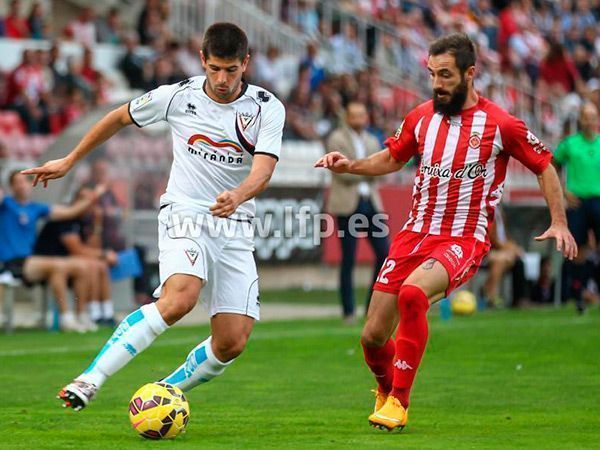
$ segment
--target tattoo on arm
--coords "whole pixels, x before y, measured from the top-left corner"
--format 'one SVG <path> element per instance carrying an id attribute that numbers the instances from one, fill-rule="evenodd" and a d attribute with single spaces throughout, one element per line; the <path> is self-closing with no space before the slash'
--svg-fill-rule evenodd
<path id="1" fill-rule="evenodd" d="M 425 270 L 431 270 L 433 267 L 436 261 L 434 258 L 431 258 L 422 263 L 421 267 Z"/>

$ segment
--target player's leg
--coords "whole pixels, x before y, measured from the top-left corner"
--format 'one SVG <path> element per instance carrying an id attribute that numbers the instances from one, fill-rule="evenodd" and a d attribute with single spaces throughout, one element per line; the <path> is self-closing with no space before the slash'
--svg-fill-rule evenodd
<path id="1" fill-rule="evenodd" d="M 59 398 L 65 401 L 65 405 L 78 410 L 86 406 L 106 379 L 118 371 L 144 350 L 161 334 L 171 325 L 188 313 L 196 305 L 202 285 L 202 280 L 196 276 L 184 274 L 172 274 L 162 286 L 160 298 L 157 302 L 145 305 L 130 314 L 123 320 L 86 370 L 71 383 L 59 392 Z"/>
<path id="2" fill-rule="evenodd" d="M 246 315 L 227 313 L 219 313 L 211 318 L 211 335 L 191 351 L 188 355 L 185 362 L 173 372 L 162 380 L 163 381 L 178 387 L 185 392 L 201 384 L 205 383 L 222 374 L 227 366 L 231 364 L 235 358 L 243 352 L 253 327 L 254 319 Z"/>
<path id="3" fill-rule="evenodd" d="M 244 349 L 253 327 L 254 321 L 259 319 L 259 301 L 258 276 L 252 250 L 252 243 L 240 237 L 233 248 L 223 249 L 219 255 L 219 260 L 215 262 L 213 273 L 205 288 L 204 300 L 207 304 L 211 320 L 211 335 L 189 353 L 184 363 L 162 380 L 187 391 L 198 385 L 209 381 L 223 372 Z"/>
<path id="4" fill-rule="evenodd" d="M 59 311 L 60 317 L 59 321 L 61 329 L 65 331 L 74 331 L 79 332 L 83 331 L 82 327 L 77 323 L 75 316 L 68 306 L 67 302 L 68 268 L 62 258 L 58 257 L 32 256 L 26 259 L 23 268 L 23 275 L 27 281 L 34 282 L 46 281 L 51 289 Z"/>
<path id="5" fill-rule="evenodd" d="M 362 332 L 361 339 L 365 360 L 379 386 L 376 392 L 375 412 L 383 405 L 392 388 L 393 376 L 393 361 L 395 354 L 395 343 L 392 336 L 398 322 L 397 294 L 378 291 L 374 291 L 368 310 L 366 322 Z"/>
<path id="6" fill-rule="evenodd" d="M 403 429 L 408 419 L 407 413 L 410 391 L 427 342 L 428 334 L 428 326 L 426 314 L 430 304 L 441 299 L 449 285 L 449 276 L 445 267 L 439 261 L 429 258 L 407 277 L 399 291 L 397 298 L 397 306 L 400 318 L 398 329 L 396 334 L 392 389 L 384 406 L 369 417 L 369 422 L 374 426 L 384 429 Z"/>

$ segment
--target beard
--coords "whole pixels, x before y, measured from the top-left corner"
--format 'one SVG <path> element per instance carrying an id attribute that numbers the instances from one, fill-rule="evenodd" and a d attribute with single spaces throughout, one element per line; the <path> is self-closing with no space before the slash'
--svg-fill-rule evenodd
<path id="1" fill-rule="evenodd" d="M 450 116 L 459 114 L 463 107 L 467 97 L 468 91 L 468 85 L 466 80 L 461 76 L 461 82 L 452 93 L 439 89 L 434 89 L 433 94 L 433 102 L 434 110 L 439 113 Z M 450 94 L 449 100 L 443 101 L 440 95 L 443 94 Z"/>

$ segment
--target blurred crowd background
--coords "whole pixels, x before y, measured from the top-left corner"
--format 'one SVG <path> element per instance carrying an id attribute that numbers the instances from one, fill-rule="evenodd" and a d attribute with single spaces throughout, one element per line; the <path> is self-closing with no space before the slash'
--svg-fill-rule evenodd
<path id="1" fill-rule="evenodd" d="M 229 20 L 240 24 L 249 34 L 252 56 L 245 80 L 272 90 L 285 104 L 287 113 L 284 135 L 283 181 L 276 181 L 269 195 L 276 202 L 295 197 L 296 206 L 311 201 L 320 210 L 326 197 L 328 178 L 301 170 L 313 157 L 321 154 L 331 133 L 344 124 L 345 106 L 354 101 L 367 106 L 367 130 L 381 142 L 398 128 L 406 112 L 432 95 L 426 67 L 428 45 L 435 37 L 455 31 L 466 32 L 478 45 L 476 90 L 527 122 L 530 128 L 551 147 L 576 130 L 580 108 L 587 100 L 600 108 L 600 0 L 424 0 L 353 0 L 327 1 L 305 0 L 107 0 L 101 4 L 86 0 L 6 0 L 0 8 L 0 152 L 2 183 L 6 187 L 9 168 L 46 159 L 68 129 L 81 136 L 98 113 L 151 89 L 204 73 L 199 56 L 203 29 L 214 20 Z M 168 135 L 163 130 L 151 135 L 135 130 L 117 136 L 96 155 L 107 160 L 114 209 L 123 212 L 124 222 L 153 224 L 158 198 L 164 187 L 171 156 Z M 506 195 L 506 226 L 519 245 L 527 247 L 533 232 L 531 224 L 546 221 L 535 179 L 518 164 L 512 164 Z M 319 249 L 300 243 L 291 249 L 276 241 L 257 245 L 258 259 L 339 263 L 339 251 L 326 243 Z M 404 195 L 409 205 L 412 173 L 388 176 L 383 197 L 388 214 L 397 208 L 398 195 Z M 559 273 L 548 258 L 541 258 L 531 282 Z M 93 168 L 84 164 L 68 192 L 91 180 Z M 371 261 L 373 256 L 359 249 L 359 261 Z M 392 228 L 398 228 L 404 218 L 392 218 Z M 549 257 L 546 248 L 533 249 Z M 54 155 L 65 154 L 70 148 L 63 148 Z M 544 301 L 554 301 L 548 291 Z M 150 248 L 153 236 L 145 241 Z"/>

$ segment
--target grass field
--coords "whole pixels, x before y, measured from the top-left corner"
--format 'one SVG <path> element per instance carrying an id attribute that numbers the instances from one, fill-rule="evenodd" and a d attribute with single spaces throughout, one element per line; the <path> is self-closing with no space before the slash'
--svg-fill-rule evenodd
<path id="1" fill-rule="evenodd" d="M 54 395 L 61 385 L 82 369 L 109 335 L 108 330 L 80 337 L 24 331 L 11 336 L 0 336 L 0 383 L 3 395 L 0 410 L 0 448 L 34 449 L 49 448 L 124 449 L 147 448 L 256 449 L 319 449 L 534 448 L 539 449 L 600 448 L 600 314 L 597 309 L 580 318 L 565 310 L 488 312 L 443 323 L 433 314 L 429 346 L 413 393 L 410 423 L 402 433 L 387 433 L 369 428 L 366 418 L 374 401 L 369 390 L 374 384 L 363 361 L 358 339 L 360 327 L 344 327 L 337 320 L 297 321 L 259 324 L 245 353 L 220 378 L 189 393 L 192 415 L 187 433 L 171 442 L 150 442 L 139 437 L 131 430 L 126 412 L 129 398 L 138 386 L 163 376 L 182 361 L 189 350 L 208 333 L 206 327 L 174 328 L 105 385 L 92 407 L 80 413 L 61 409 Z"/>

